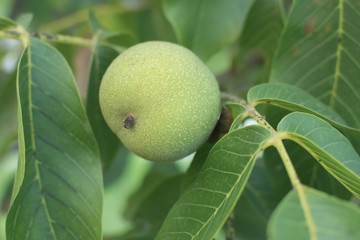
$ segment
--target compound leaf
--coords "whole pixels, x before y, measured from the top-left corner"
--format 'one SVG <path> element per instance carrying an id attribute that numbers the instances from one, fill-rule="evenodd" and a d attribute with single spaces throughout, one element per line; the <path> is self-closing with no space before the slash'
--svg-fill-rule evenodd
<path id="1" fill-rule="evenodd" d="M 305 112 L 313 114 L 327 121 L 334 126 L 341 129 L 352 133 L 360 137 L 360 130 L 347 126 L 347 123 L 339 116 L 340 115 L 327 105 L 300 88 L 290 85 L 282 83 L 267 83 L 258 85 L 250 89 L 247 96 L 249 101 L 253 105 L 262 104 L 264 103 L 274 105 L 288 110 L 295 111 Z"/>
<path id="2" fill-rule="evenodd" d="M 288 115 L 282 119 L 278 125 L 278 131 L 282 132 L 283 138 L 292 140 L 298 143 L 304 148 L 331 174 L 357 197 L 360 198 L 360 157 L 354 149 L 349 141 L 339 132 L 328 123 L 321 119 L 311 114 L 294 112 Z"/>

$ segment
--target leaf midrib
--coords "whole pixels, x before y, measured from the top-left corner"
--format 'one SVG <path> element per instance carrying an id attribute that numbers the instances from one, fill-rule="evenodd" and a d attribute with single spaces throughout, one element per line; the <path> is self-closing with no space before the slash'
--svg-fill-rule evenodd
<path id="1" fill-rule="evenodd" d="M 28 51 L 27 57 L 28 85 L 28 107 L 30 122 L 31 145 L 32 153 L 35 153 L 36 153 L 35 134 L 33 115 L 32 108 L 33 110 L 32 95 L 31 87 L 32 83 L 32 75 L 31 68 L 32 70 L 31 51 L 31 47 L 29 46 L 27 47 Z M 38 184 L 39 190 L 40 188 L 41 198 L 41 203 L 43 206 L 47 220 L 49 225 L 51 236 L 52 236 L 54 240 L 58 240 L 57 239 L 52 222 L 52 219 L 49 212 L 46 201 L 43 194 L 42 195 L 42 190 L 43 188 L 40 174 L 39 163 L 37 156 L 35 154 L 34 163 L 35 171 L 36 175 L 35 178 Z"/>
<path id="2" fill-rule="evenodd" d="M 212 220 L 216 214 L 226 201 L 239 183 L 244 172 L 248 169 L 249 165 L 253 162 L 255 157 L 261 151 L 258 151 L 262 148 L 260 146 L 264 143 L 265 139 L 263 142 L 259 144 L 258 150 L 253 154 L 248 162 L 244 168 L 243 172 L 240 174 L 239 174 L 238 178 L 233 186 L 230 190 L 227 195 L 220 204 L 219 206 L 209 218 L 205 223 L 197 232 L 191 239 L 195 239 L 200 233 Z"/>
<path id="3" fill-rule="evenodd" d="M 308 152 L 325 168 L 328 172 L 332 173 L 331 175 L 335 178 L 342 183 L 342 185 L 359 198 L 360 198 L 360 197 L 359 193 L 354 192 L 354 190 L 350 188 L 349 188 L 348 184 L 335 174 L 333 170 L 331 169 L 324 163 L 324 160 L 319 159 L 319 157 L 314 151 L 301 141 L 298 140 L 303 138 L 304 137 L 296 133 L 291 132 L 287 132 L 287 133 L 282 135 L 282 139 L 285 140 L 290 140 L 295 142 L 305 149 Z M 346 166 L 341 163 L 341 167 L 347 168 L 348 171 L 352 173 L 352 177 L 356 176 L 355 177 L 359 178 L 355 172 L 354 172 Z M 319 150 L 326 155 L 327 155 L 336 162 L 336 161 L 332 155 L 328 154 L 321 149 Z M 306 140 L 312 143 L 310 144 L 316 145 L 318 145 L 309 139 Z M 328 164 L 333 164 L 328 161 L 325 161 Z"/>
<path id="4" fill-rule="evenodd" d="M 341 74 L 340 69 L 341 65 L 342 45 L 341 40 L 342 42 L 343 32 L 344 32 L 343 28 L 344 20 L 344 0 L 339 0 L 339 6 L 338 4 L 339 12 L 339 20 L 338 39 L 336 55 L 336 63 L 335 67 L 334 80 L 333 87 L 331 91 L 330 101 L 329 104 L 331 108 L 334 108 L 337 92 L 340 76 Z"/>

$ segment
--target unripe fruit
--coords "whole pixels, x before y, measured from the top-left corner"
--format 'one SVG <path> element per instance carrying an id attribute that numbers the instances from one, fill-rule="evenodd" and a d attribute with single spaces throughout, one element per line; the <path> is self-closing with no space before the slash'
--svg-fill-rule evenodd
<path id="1" fill-rule="evenodd" d="M 129 48 L 120 55 L 111 63 L 104 76 L 101 83 L 99 95 L 100 104 L 103 115 L 108 125 L 128 149 L 139 156 L 152 161 L 172 161 L 182 158 L 195 151 L 204 143 L 211 133 L 218 119 L 220 107 L 220 96 L 218 84 L 214 76 L 200 60 L 190 51 L 176 44 L 164 42 L 145 42 Z"/>

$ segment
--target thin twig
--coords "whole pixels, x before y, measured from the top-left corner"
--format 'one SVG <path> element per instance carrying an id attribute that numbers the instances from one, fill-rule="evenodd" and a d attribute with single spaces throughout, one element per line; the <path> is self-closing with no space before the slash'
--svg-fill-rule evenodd
<path id="1" fill-rule="evenodd" d="M 95 36 L 91 39 L 71 36 L 56 34 L 41 33 L 35 32 L 28 33 L 24 30 L 19 28 L 12 30 L 0 31 L 0 38 L 5 38 L 21 40 L 27 39 L 29 36 L 43 40 L 49 42 L 55 42 L 60 43 L 71 44 L 85 47 L 93 49 L 96 44 L 100 44 L 108 46 L 114 49 L 119 52 L 123 52 L 126 48 L 121 46 L 110 43 L 103 41 L 98 41 L 97 37 Z"/>

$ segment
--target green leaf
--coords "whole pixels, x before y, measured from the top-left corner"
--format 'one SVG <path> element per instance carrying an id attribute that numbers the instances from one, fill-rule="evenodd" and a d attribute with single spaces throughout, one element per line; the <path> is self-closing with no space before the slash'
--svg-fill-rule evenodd
<path id="1" fill-rule="evenodd" d="M 100 160 L 97 146 L 76 86 L 72 72 L 65 59 L 56 49 L 34 38 L 30 38 L 29 44 L 25 50 L 19 64 L 18 76 L 19 122 L 22 130 L 19 134 L 24 139 L 18 144 L 23 156 L 25 171 L 20 189 L 11 207 L 7 220 L 7 240 L 70 239 L 101 239 L 101 222 L 103 187 Z"/>
<path id="2" fill-rule="evenodd" d="M 328 123 L 318 117 L 305 113 L 291 113 L 282 119 L 278 125 L 278 131 L 280 131 L 284 139 L 289 139 L 295 141 L 303 147 L 330 173 L 356 196 L 360 199 L 360 158 L 348 140 L 339 132 Z"/>
<path id="3" fill-rule="evenodd" d="M 231 45 L 227 47 L 216 53 L 212 56 L 205 62 L 204 62 L 209 69 L 215 76 L 219 76 L 226 73 L 233 65 L 234 57 L 234 52 L 235 46 Z"/>
<path id="4" fill-rule="evenodd" d="M 91 10 L 90 9 L 88 15 L 90 28 L 92 33 L 95 34 L 100 34 L 103 30 L 104 32 L 104 29 L 98 21 L 93 11 Z"/>
<path id="5" fill-rule="evenodd" d="M 294 1 L 292 9 L 285 29 L 281 38 L 272 69 L 270 82 L 282 82 L 297 86 L 307 91 L 312 95 L 319 99 L 336 111 L 346 122 L 351 127 L 360 129 L 360 108 L 355 106 L 360 106 L 360 50 L 359 46 L 360 32 L 358 29 L 358 22 L 360 22 L 360 5 L 354 0 L 324 1 L 304 0 L 302 1 Z"/>
<path id="6" fill-rule="evenodd" d="M 284 145 L 294 167 L 301 182 L 302 183 L 308 186 L 327 193 L 340 198 L 348 200 L 354 195 L 349 191 L 314 159 L 313 156 L 298 144 L 289 140 L 284 141 Z M 266 148 L 264 154 L 266 168 L 271 184 L 272 182 L 273 189 L 276 199 L 280 201 L 292 188 L 292 186 L 287 172 L 278 152 L 275 148 Z"/>
<path id="7" fill-rule="evenodd" d="M 7 206 L 10 199 L 10 195 L 8 191 L 9 190 L 15 176 L 16 170 L 16 164 L 17 156 L 18 154 L 17 149 L 13 149 L 9 151 L 4 155 L 0 157 L 0 206 L 2 206 L 2 210 L 0 212 L 0 239 L 6 239 L 6 230 L 5 232 L 6 226 L 6 216 L 8 212 Z"/>
<path id="8" fill-rule="evenodd" d="M 103 45 L 98 45 L 95 49 L 92 56 L 92 60 L 90 70 L 90 76 L 89 80 L 87 98 L 86 107 L 86 111 L 93 131 L 99 146 L 103 167 L 108 167 L 115 155 L 120 145 L 120 142 L 116 135 L 112 132 L 106 123 L 102 115 L 99 103 L 99 89 L 102 78 L 106 70 L 112 61 L 118 56 L 118 52 L 111 48 Z"/>
<path id="9" fill-rule="evenodd" d="M 217 233 L 224 223 L 240 196 L 254 165 L 257 156 L 266 140 L 270 138 L 271 134 L 268 130 L 262 127 L 253 125 L 235 130 L 226 135 L 214 145 L 207 158 L 202 169 L 195 180 L 185 191 L 169 213 L 157 236 L 156 240 L 187 239 L 210 239 Z"/>
<path id="10" fill-rule="evenodd" d="M 315 235 L 317 240 L 336 240 L 340 239 L 353 240 L 360 239 L 360 231 L 359 227 L 360 217 L 360 208 L 354 204 L 346 201 L 341 200 L 316 190 L 304 186 L 306 200 L 309 206 L 311 216 L 313 220 L 316 231 Z M 292 190 L 283 200 L 278 206 L 272 215 L 268 227 L 268 231 L 269 239 L 284 240 L 299 240 L 310 239 L 309 231 L 308 227 L 305 223 L 305 219 L 303 211 L 298 195 L 295 190 Z"/>
<path id="11" fill-rule="evenodd" d="M 88 14 L 88 18 L 91 31 L 95 36 L 96 34 L 98 38 L 101 39 L 113 36 L 119 34 L 109 30 L 108 30 L 101 25 L 103 24 L 100 23 L 92 10 L 90 10 Z"/>
<path id="12" fill-rule="evenodd" d="M 7 152 L 11 144 L 16 141 L 17 135 L 17 112 L 16 89 L 16 83 L 15 78 L 12 74 L 7 80 L 3 78 L 0 82 L 0 131 L 1 132 L 0 137 L 0 160 L 3 155 Z"/>
<path id="13" fill-rule="evenodd" d="M 332 109 L 324 103 L 305 91 L 295 86 L 290 85 L 281 83 L 267 83 L 258 85 L 250 89 L 247 96 L 248 100 L 252 105 L 263 104 L 271 104 L 288 110 L 304 112 L 313 114 L 327 121 L 334 126 L 341 129 L 352 133 L 356 135 L 356 136 L 360 136 L 360 130 L 349 127 L 343 119 Z"/>
<path id="14" fill-rule="evenodd" d="M 186 189 L 196 178 L 198 174 L 201 170 L 209 153 L 213 146 L 214 146 L 215 142 L 205 142 L 196 152 L 196 153 L 191 163 L 191 164 L 187 170 L 183 183 L 183 189 Z"/>
<path id="15" fill-rule="evenodd" d="M 184 175 L 180 173 L 179 175 L 168 177 L 161 182 L 143 199 L 142 199 L 140 207 L 138 208 L 134 217 L 135 228 L 118 239 L 125 240 L 143 240 L 154 239 L 162 224 L 167 214 L 173 205 L 180 196 Z"/>
<path id="16" fill-rule="evenodd" d="M 115 31 L 109 30 L 102 26 L 102 25 L 98 20 L 95 15 L 93 11 L 90 10 L 88 16 L 89 20 L 89 24 L 92 32 L 103 44 L 113 44 L 112 47 L 117 48 L 122 51 L 125 45 L 126 46 L 130 46 L 134 44 L 135 44 L 135 38 L 132 33 L 125 31 L 124 30 L 119 32 L 118 30 Z"/>
<path id="17" fill-rule="evenodd" d="M 127 217 L 132 215 L 134 206 L 129 206 L 127 201 L 131 201 L 131 197 L 136 190 L 140 188 L 145 177 L 152 163 L 143 159 L 128 151 L 125 147 L 121 147 L 119 153 L 119 157 L 116 157 L 112 164 L 104 173 L 104 183 L 105 181 L 103 212 L 103 235 L 104 239 L 111 236 L 125 232 L 132 228 L 130 221 Z M 136 201 L 133 205 L 137 205 Z"/>
<path id="18" fill-rule="evenodd" d="M 0 16 L 0 30 L 7 30 L 13 28 L 15 28 L 17 25 L 17 23 L 10 19 L 3 16 Z"/>
<path id="19" fill-rule="evenodd" d="M 246 186 L 233 212 L 234 212 L 233 226 L 236 232 L 235 235 L 241 239 L 266 239 L 266 229 L 268 221 L 272 212 L 276 206 L 276 202 L 272 188 L 264 166 L 264 162 L 262 158 L 256 160 L 256 163 Z"/>
<path id="20" fill-rule="evenodd" d="M 246 109 L 243 105 L 236 103 L 228 103 L 227 105 L 230 109 L 233 115 L 233 122 L 230 127 L 230 132 L 238 128 L 244 119 L 244 114 L 246 113 Z"/>
<path id="21" fill-rule="evenodd" d="M 283 2 L 276 0 L 256 0 L 253 5 L 247 17 L 244 25 L 244 29 L 241 35 L 240 42 L 240 46 L 241 50 L 246 52 L 250 51 L 259 50 L 265 59 L 265 63 L 264 70 L 262 76 L 260 80 L 267 83 L 271 67 L 272 60 L 277 44 L 282 29 L 284 24 L 283 22 L 281 10 L 282 8 L 281 3 Z"/>
<path id="22" fill-rule="evenodd" d="M 267 56 L 271 58 L 274 53 L 277 43 L 279 37 L 284 24 L 283 23 L 282 14 L 281 10 L 282 10 L 281 2 L 277 0 L 256 0 L 251 8 L 249 12 L 246 20 L 240 41 L 241 46 L 246 49 L 255 48 L 259 48 L 264 51 Z"/>
<path id="23" fill-rule="evenodd" d="M 14 2 L 10 0 L 4 0 L 0 1 L 0 15 L 6 16 L 10 15 L 13 8 Z"/>
<path id="24" fill-rule="evenodd" d="M 284 142 L 287 151 L 299 177 L 301 182 L 309 186 L 344 199 L 349 199 L 352 195 L 342 184 L 329 173 L 302 147 L 293 141 L 288 140 Z M 279 155 L 275 148 L 267 148 L 264 152 L 265 164 L 273 186 L 277 200 L 281 200 L 292 188 L 287 172 Z M 263 105 L 262 107 L 266 106 L 266 119 L 275 129 L 278 124 L 290 111 L 271 105 Z"/>
<path id="25" fill-rule="evenodd" d="M 137 13 L 136 16 L 138 24 L 136 32 L 137 33 L 139 42 L 158 40 L 163 41 L 176 42 L 176 37 L 172 27 L 166 17 L 162 7 L 162 0 L 154 0 L 149 2 L 149 7 Z"/>
<path id="26" fill-rule="evenodd" d="M 15 175 L 16 169 L 17 151 L 16 149 L 10 151 L 6 154 L 0 158 L 0 206 L 4 206 L 1 204 L 6 204 L 5 201 L 8 201 L 7 197 L 8 193 L 9 185 L 11 185 Z M 4 211 L 0 213 L 1 214 L 2 214 L 8 210 L 4 209 L 2 209 L 6 211 Z M 3 230 L 0 230 L 1 234 Z M 2 229 L 2 225 L 0 228 Z"/>
<path id="27" fill-rule="evenodd" d="M 35 16 L 31 13 L 24 13 L 20 15 L 16 20 L 17 24 L 22 26 L 25 29 L 29 29 L 29 27 L 33 19 L 33 16 Z"/>
<path id="28" fill-rule="evenodd" d="M 134 215 L 139 214 L 139 210 L 146 201 L 146 199 L 160 184 L 174 176 L 180 173 L 174 162 L 169 164 L 155 164 L 151 165 L 151 169 L 147 173 L 143 180 L 140 187 L 137 188 L 136 192 L 131 195 L 127 200 L 127 204 L 124 215 L 128 219 L 134 220 Z M 126 178 L 125 181 L 126 183 Z"/>
<path id="29" fill-rule="evenodd" d="M 236 0 L 222 1 L 186 0 L 181 1 L 175 0 L 163 0 L 163 7 L 166 18 L 168 19 L 174 30 L 179 43 L 190 49 L 204 61 L 208 60 L 212 55 L 234 42 L 239 35 L 248 12 L 254 0 L 246 0 L 240 1 Z"/>

